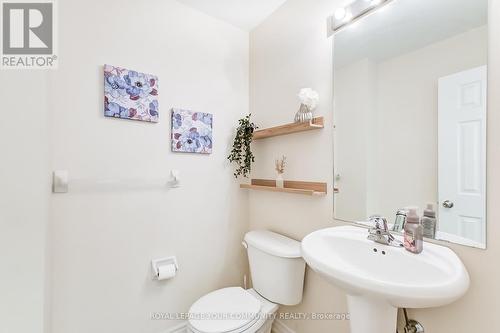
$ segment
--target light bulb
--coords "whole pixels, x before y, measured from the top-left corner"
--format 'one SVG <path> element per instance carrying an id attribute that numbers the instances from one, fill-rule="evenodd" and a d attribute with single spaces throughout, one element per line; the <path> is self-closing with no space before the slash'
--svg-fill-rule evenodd
<path id="1" fill-rule="evenodd" d="M 353 15 L 351 11 L 350 10 L 345 12 L 347 13 L 344 16 L 343 22 L 349 22 L 353 19 Z"/>
<path id="2" fill-rule="evenodd" d="M 336 10 L 334 15 L 336 20 L 341 20 L 345 18 L 347 13 L 345 8 L 340 8 Z"/>

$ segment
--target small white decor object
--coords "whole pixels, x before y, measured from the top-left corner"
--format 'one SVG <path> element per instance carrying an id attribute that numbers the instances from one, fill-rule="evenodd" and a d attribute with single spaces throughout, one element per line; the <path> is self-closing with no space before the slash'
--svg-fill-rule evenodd
<path id="1" fill-rule="evenodd" d="M 152 280 L 164 280 L 173 278 L 176 274 L 178 269 L 177 261 L 175 256 L 170 257 L 152 260 L 151 264 L 152 274 Z"/>
<path id="2" fill-rule="evenodd" d="M 295 122 L 308 122 L 312 121 L 313 117 L 313 112 L 317 106 L 319 99 L 319 94 L 315 91 L 310 88 L 304 88 L 300 90 L 298 95 L 301 105 L 299 110 L 295 116 Z"/>
<path id="3" fill-rule="evenodd" d="M 57 170 L 53 172 L 53 193 L 67 193 L 68 191 L 68 178 L 69 178 L 67 170 Z"/>
<path id="4" fill-rule="evenodd" d="M 180 172 L 181 171 L 173 169 L 175 170 L 171 170 L 170 177 L 168 184 L 171 188 L 176 188 L 180 187 Z"/>
<path id="5" fill-rule="evenodd" d="M 284 188 L 284 181 L 283 176 L 285 168 L 286 162 L 286 156 L 284 156 L 280 159 L 282 160 L 276 160 L 275 163 L 275 169 L 277 173 L 276 182 L 276 187 L 279 188 Z"/>

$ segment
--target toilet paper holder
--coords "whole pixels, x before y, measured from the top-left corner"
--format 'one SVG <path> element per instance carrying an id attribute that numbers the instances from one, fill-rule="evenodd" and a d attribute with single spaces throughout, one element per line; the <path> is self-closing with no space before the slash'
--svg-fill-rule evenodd
<path id="1" fill-rule="evenodd" d="M 154 280 L 158 280 L 159 268 L 161 266 L 170 265 L 174 265 L 175 267 L 175 271 L 177 272 L 179 268 L 178 269 L 178 265 L 177 260 L 175 256 L 171 256 L 165 258 L 153 259 L 151 262 L 151 267 L 152 279 Z"/>

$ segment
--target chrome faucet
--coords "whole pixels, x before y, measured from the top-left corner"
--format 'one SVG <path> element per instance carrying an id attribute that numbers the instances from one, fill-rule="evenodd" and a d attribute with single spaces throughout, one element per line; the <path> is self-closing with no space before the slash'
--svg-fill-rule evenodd
<path id="1" fill-rule="evenodd" d="M 381 244 L 388 245 L 396 247 L 403 247 L 403 243 L 395 238 L 390 232 L 388 228 L 388 224 L 386 218 L 381 216 L 375 215 L 369 218 L 369 222 L 373 225 L 369 230 L 368 239 Z"/>

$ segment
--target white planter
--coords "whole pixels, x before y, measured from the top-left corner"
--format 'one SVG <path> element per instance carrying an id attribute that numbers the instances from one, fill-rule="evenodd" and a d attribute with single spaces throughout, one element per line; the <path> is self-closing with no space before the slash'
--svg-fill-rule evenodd
<path id="1" fill-rule="evenodd" d="M 296 123 L 311 122 L 313 118 L 313 114 L 311 109 L 309 109 L 306 105 L 302 104 L 301 105 L 298 112 L 296 113 L 295 117 L 295 121 Z"/>
<path id="2" fill-rule="evenodd" d="M 276 187 L 279 188 L 284 188 L 284 183 L 283 174 L 278 174 L 276 178 Z"/>

